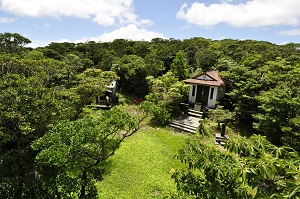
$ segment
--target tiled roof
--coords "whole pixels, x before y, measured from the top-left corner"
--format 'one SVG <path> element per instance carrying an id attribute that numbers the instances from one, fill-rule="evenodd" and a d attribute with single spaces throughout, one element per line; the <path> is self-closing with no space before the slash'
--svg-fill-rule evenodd
<path id="1" fill-rule="evenodd" d="M 193 78 L 184 80 L 185 83 L 195 84 L 211 86 L 225 86 L 225 83 L 218 74 L 218 71 L 207 71 Z M 198 79 L 196 78 L 201 76 L 203 75 L 210 76 L 211 80 L 206 80 Z"/>

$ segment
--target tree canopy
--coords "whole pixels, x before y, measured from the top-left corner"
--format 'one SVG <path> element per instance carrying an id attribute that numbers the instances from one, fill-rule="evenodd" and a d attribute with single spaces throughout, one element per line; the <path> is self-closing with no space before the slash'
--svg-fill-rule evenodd
<path id="1" fill-rule="evenodd" d="M 258 135 L 254 135 L 248 139 L 244 138 L 239 140 L 231 139 L 227 142 L 223 151 L 213 146 L 206 145 L 196 140 L 187 143 L 177 156 L 181 161 L 188 166 L 182 170 L 173 170 L 173 176 L 182 195 L 186 195 L 195 196 L 195 198 L 297 198 L 300 196 L 299 181 L 300 170 L 299 169 L 299 155 L 292 148 L 286 147 L 277 147 L 268 142 L 264 137 Z"/>
<path id="2" fill-rule="evenodd" d="M 120 87 L 119 96 L 124 96 L 133 101 L 134 97 L 145 99 L 140 107 L 152 113 L 155 122 L 166 125 L 179 112 L 178 104 L 188 99 L 188 86 L 181 80 L 207 70 L 216 69 L 227 84 L 225 97 L 219 104 L 216 110 L 210 112 L 211 119 L 218 122 L 230 122 L 234 125 L 242 126 L 248 134 L 260 134 L 248 140 L 242 140 L 243 145 L 233 141 L 229 142 L 224 152 L 217 151 L 212 147 L 190 143 L 191 154 L 186 153 L 185 148 L 178 157 L 182 160 L 191 163 L 185 172 L 176 172 L 175 176 L 179 189 L 188 194 L 199 194 L 211 199 L 224 193 L 223 189 L 226 184 L 227 196 L 239 198 L 257 196 L 276 197 L 280 195 L 291 198 L 298 195 L 297 183 L 298 173 L 297 167 L 299 147 L 300 113 L 300 94 L 299 90 L 300 80 L 300 44 L 291 43 L 279 45 L 263 41 L 224 39 L 214 40 L 197 37 L 183 40 L 155 38 L 150 41 L 134 41 L 123 39 L 118 39 L 111 42 L 99 42 L 89 41 L 85 43 L 53 42 L 46 46 L 33 49 L 25 46 L 32 41 L 16 33 L 0 33 L 0 160 L 0 196 L 4 198 L 32 198 L 38 196 L 42 198 L 53 197 L 72 197 L 71 192 L 79 197 L 93 193 L 93 169 L 86 169 L 102 155 L 97 147 L 102 145 L 96 141 L 106 135 L 110 138 L 115 135 L 106 151 L 108 155 L 117 148 L 123 132 L 135 132 L 137 119 L 120 110 L 112 110 L 100 116 L 101 120 L 86 117 L 85 108 L 94 103 L 95 97 L 103 95 L 111 79 L 117 79 Z M 76 167 L 70 166 L 77 161 L 81 164 Z M 63 154 L 54 150 L 55 148 L 66 152 Z M 52 158 L 46 159 L 43 153 Z M 101 168 L 95 165 L 89 168 Z M 286 155 L 275 155 L 279 152 Z M 103 116 L 112 118 L 106 120 Z M 119 122 L 111 123 L 115 119 Z M 246 150 L 253 150 L 251 154 Z M 97 140 L 92 140 L 93 135 Z"/>

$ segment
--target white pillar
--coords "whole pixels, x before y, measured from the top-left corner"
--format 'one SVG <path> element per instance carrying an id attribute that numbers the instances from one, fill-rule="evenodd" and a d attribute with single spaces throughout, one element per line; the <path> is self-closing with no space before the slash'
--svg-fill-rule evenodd
<path id="1" fill-rule="evenodd" d="M 208 100 L 208 105 L 206 105 L 210 108 L 215 108 L 216 100 L 218 91 L 218 87 L 212 86 L 210 86 Z"/>

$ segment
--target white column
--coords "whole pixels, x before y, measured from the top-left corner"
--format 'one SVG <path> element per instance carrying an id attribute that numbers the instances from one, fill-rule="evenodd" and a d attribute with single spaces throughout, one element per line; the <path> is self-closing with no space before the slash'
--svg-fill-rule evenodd
<path id="1" fill-rule="evenodd" d="M 208 100 L 208 107 L 211 108 L 215 108 L 216 99 L 217 97 L 218 87 L 212 86 L 210 86 Z M 212 92 L 213 89 L 213 94 Z"/>

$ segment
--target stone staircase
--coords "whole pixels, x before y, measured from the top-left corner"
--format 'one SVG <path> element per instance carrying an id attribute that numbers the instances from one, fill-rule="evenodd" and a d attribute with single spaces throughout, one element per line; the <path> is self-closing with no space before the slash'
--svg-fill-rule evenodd
<path id="1" fill-rule="evenodd" d="M 192 109 L 188 109 L 188 110 L 187 114 L 191 116 L 199 118 L 199 119 L 202 118 L 203 114 L 203 112 Z"/>
<path id="2" fill-rule="evenodd" d="M 182 131 L 188 132 L 191 133 L 195 133 L 197 128 L 198 127 L 194 126 L 188 125 L 179 121 L 174 120 L 168 125 L 171 127 L 177 130 Z"/>
<path id="3" fill-rule="evenodd" d="M 168 125 L 171 127 L 177 130 L 182 131 L 193 133 L 195 133 L 199 125 L 200 125 L 199 120 L 202 118 L 203 112 L 197 111 L 192 109 L 188 109 L 187 114 L 182 114 L 176 118 L 172 120 L 172 122 Z"/>

